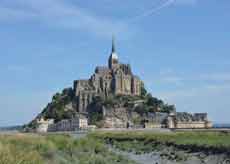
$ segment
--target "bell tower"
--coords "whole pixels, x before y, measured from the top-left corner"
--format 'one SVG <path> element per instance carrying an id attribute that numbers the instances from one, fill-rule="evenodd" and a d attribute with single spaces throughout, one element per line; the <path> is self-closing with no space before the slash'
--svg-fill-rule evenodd
<path id="1" fill-rule="evenodd" d="M 117 67 L 119 63 L 118 58 L 118 56 L 115 49 L 115 40 L 113 36 L 112 41 L 112 51 L 108 61 L 108 65 L 110 69 L 116 68 Z"/>

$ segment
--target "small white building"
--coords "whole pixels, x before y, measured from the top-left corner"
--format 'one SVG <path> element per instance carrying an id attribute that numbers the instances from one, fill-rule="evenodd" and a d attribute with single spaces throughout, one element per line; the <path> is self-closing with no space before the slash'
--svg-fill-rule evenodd
<path id="1" fill-rule="evenodd" d="M 38 124 L 36 131 L 36 132 L 40 133 L 44 133 L 48 131 L 49 126 L 52 124 L 54 124 L 54 119 L 49 119 L 45 120 L 43 117 L 36 120 L 37 122 L 37 126 Z"/>

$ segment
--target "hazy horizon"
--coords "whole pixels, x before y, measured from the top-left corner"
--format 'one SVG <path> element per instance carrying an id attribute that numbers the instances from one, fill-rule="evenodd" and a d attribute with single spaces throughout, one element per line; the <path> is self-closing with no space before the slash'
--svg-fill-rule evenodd
<path id="1" fill-rule="evenodd" d="M 129 0 L 125 3 L 120 0 L 115 1 L 107 0 L 84 1 L 76 0 L 28 0 L 24 1 L 16 0 L 12 1 L 0 0 L 0 50 L 0 73 L 1 77 L 0 86 L 0 105 L 1 109 L 0 126 L 18 125 L 27 123 L 31 120 L 51 101 L 52 95 L 67 87 L 71 87 L 74 80 L 90 77 L 97 65 L 106 65 L 111 49 L 111 38 L 114 33 L 116 40 L 116 47 L 120 62 L 130 63 L 134 73 L 138 75 L 144 82 L 148 90 L 155 97 L 161 98 L 168 103 L 176 105 L 177 111 L 192 112 L 207 112 L 210 119 L 216 123 L 229 123 L 230 91 L 230 57 L 229 52 L 230 24 L 228 20 L 230 16 L 230 2 L 226 0 L 221 1 L 207 0 L 147 0 L 143 1 Z"/>

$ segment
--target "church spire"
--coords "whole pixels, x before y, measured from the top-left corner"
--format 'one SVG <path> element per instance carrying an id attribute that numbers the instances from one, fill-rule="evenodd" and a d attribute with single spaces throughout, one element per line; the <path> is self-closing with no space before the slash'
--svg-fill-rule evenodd
<path id="1" fill-rule="evenodd" d="M 112 40 L 112 50 L 111 54 L 109 58 L 109 68 L 111 69 L 118 66 L 119 62 L 118 64 L 118 57 L 116 53 L 115 46 L 115 39 L 113 35 Z"/>
<path id="2" fill-rule="evenodd" d="M 118 60 L 118 58 L 115 47 L 115 38 L 113 34 L 112 39 L 112 49 L 111 56 L 110 57 L 114 59 Z"/>
<path id="3" fill-rule="evenodd" d="M 115 38 L 113 34 L 112 39 L 112 53 L 115 53 L 116 49 L 115 51 Z"/>

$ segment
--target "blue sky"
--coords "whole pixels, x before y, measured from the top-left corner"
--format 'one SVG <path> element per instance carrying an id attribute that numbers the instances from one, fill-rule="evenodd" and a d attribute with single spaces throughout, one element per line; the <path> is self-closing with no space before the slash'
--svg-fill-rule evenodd
<path id="1" fill-rule="evenodd" d="M 124 1 L 120 0 L 38 0 L 0 0 L 0 101 L 0 126 L 4 126 L 27 123 L 41 111 L 51 99 L 52 95 L 66 87 L 71 87 L 73 80 L 80 78 L 88 78 L 92 73 L 96 65 L 105 65 L 111 49 L 111 36 L 115 33 L 117 51 L 122 62 L 130 63 L 135 73 L 140 76 L 153 96 L 159 97 L 171 104 L 175 104 L 178 111 L 195 112 L 208 112 L 210 119 L 216 122 L 229 123 L 230 107 L 230 41 L 230 0 L 128 0 Z"/>

